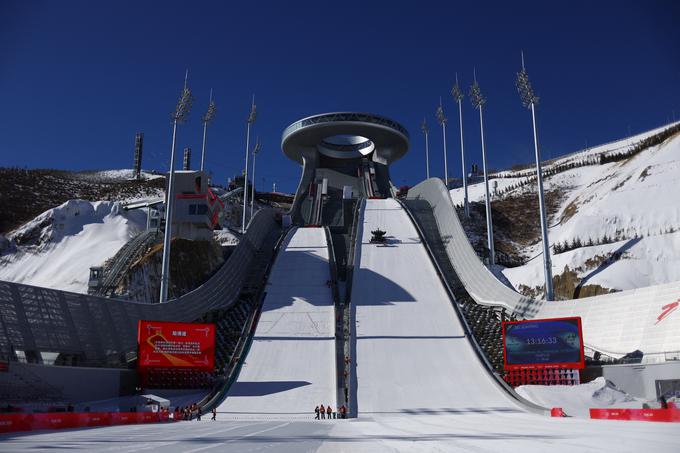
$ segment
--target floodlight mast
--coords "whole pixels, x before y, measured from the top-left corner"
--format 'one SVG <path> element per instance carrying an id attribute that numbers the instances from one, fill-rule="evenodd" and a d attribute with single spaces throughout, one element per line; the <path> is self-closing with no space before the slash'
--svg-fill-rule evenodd
<path id="1" fill-rule="evenodd" d="M 443 141 L 444 165 L 444 183 L 448 191 L 448 176 L 447 155 L 446 132 L 446 124 L 448 120 L 445 116 L 443 109 L 442 102 L 440 96 L 440 101 L 439 106 L 436 111 L 436 116 L 437 120 L 442 127 Z"/>
<path id="2" fill-rule="evenodd" d="M 174 203 L 175 199 L 174 194 L 174 160 L 176 144 L 176 137 L 177 125 L 183 123 L 188 115 L 193 103 L 193 97 L 191 92 L 187 85 L 188 77 L 188 69 L 185 74 L 184 86 L 175 110 L 171 115 L 171 119 L 173 123 L 173 129 L 168 189 L 166 195 L 166 217 L 161 276 L 161 281 L 159 303 L 167 302 L 169 283 L 169 267 L 172 231 L 172 224 Z"/>
<path id="3" fill-rule="evenodd" d="M 535 107 L 538 103 L 539 97 L 535 95 L 525 68 L 523 51 L 521 55 L 522 63 L 522 69 L 517 75 L 516 86 L 524 107 L 531 109 L 535 153 L 540 215 L 542 243 L 543 243 L 543 253 L 545 284 L 545 298 L 549 301 L 554 300 L 554 295 L 552 277 L 552 268 L 546 216 L 541 163 L 541 156 L 538 142 L 535 111 Z"/>
<path id="4" fill-rule="evenodd" d="M 421 129 L 424 134 L 425 140 L 425 147 L 426 167 L 426 179 L 430 179 L 429 158 L 429 130 L 426 121 L 425 117 L 421 125 Z"/>
<path id="5" fill-rule="evenodd" d="M 457 73 L 456 74 L 456 82 L 451 92 L 454 99 L 458 103 L 459 115 L 460 141 L 461 149 L 461 155 L 462 171 L 464 195 L 464 212 L 466 217 L 469 217 L 468 191 L 464 148 L 463 133 L 462 110 L 462 100 L 464 95 L 459 87 Z"/>
<path id="6" fill-rule="evenodd" d="M 254 212 L 253 213 L 254 208 L 254 204 L 256 185 L 256 157 L 261 148 L 261 144 L 258 137 L 256 139 L 256 143 L 254 147 L 252 152 L 253 156 L 253 181 L 251 189 L 252 193 L 251 201 L 250 206 L 250 218 L 252 219 Z"/>
<path id="7" fill-rule="evenodd" d="M 495 264 L 495 254 L 493 236 L 493 232 L 492 215 L 490 199 L 486 158 L 486 154 L 484 137 L 483 116 L 483 105 L 487 102 L 483 96 L 476 78 L 476 70 L 473 73 L 473 83 L 470 89 L 469 97 L 473 106 L 479 110 L 481 143 L 485 189 L 486 218 L 487 222 L 487 237 L 489 253 L 489 265 Z"/>
<path id="8" fill-rule="evenodd" d="M 201 163 L 200 170 L 204 172 L 205 166 L 205 158 L 206 142 L 207 126 L 212 120 L 216 112 L 216 108 L 215 104 L 213 100 L 213 91 L 211 88 L 210 92 L 209 105 L 206 114 L 202 117 L 203 125 L 203 135 L 202 146 Z"/>
<path id="9" fill-rule="evenodd" d="M 246 225 L 246 214 L 248 195 L 247 196 L 248 176 L 249 144 L 250 137 L 250 133 L 251 125 L 255 122 L 257 114 L 256 105 L 254 100 L 255 96 L 254 94 L 252 98 L 251 109 L 247 119 L 247 132 L 245 154 L 245 165 L 243 193 L 243 203 L 242 226 L 241 232 L 245 235 Z"/>

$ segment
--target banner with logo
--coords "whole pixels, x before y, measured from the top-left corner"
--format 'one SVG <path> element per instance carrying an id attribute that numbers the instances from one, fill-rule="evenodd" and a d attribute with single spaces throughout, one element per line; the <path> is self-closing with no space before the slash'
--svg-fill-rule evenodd
<path id="1" fill-rule="evenodd" d="M 184 368 L 208 371 L 213 371 L 214 367 L 215 335 L 215 324 L 164 322 L 140 320 L 138 326 L 138 339 L 139 349 L 138 368 Z"/>

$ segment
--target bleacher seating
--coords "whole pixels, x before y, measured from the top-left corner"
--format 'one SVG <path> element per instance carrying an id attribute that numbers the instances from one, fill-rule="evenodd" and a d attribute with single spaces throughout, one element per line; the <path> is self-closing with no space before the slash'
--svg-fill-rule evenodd
<path id="1" fill-rule="evenodd" d="M 61 390 L 51 385 L 33 373 L 25 366 L 9 364 L 7 371 L 0 373 L 0 402 L 5 403 L 58 403 L 63 402 L 63 396 Z"/>

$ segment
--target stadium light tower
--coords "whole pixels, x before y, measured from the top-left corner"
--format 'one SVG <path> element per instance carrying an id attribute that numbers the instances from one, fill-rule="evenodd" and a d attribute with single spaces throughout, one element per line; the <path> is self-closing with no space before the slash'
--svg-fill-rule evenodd
<path id="1" fill-rule="evenodd" d="M 436 111 L 436 116 L 437 120 L 442 127 L 443 141 L 444 163 L 444 182 L 448 191 L 448 175 L 447 156 L 446 133 L 446 124 L 448 120 L 445 116 L 443 109 L 442 102 L 440 96 L 440 101 L 439 106 Z"/>
<path id="2" fill-rule="evenodd" d="M 211 88 L 210 92 L 210 96 L 209 105 L 206 114 L 202 117 L 203 125 L 203 133 L 202 148 L 201 163 L 200 170 L 204 172 L 205 160 L 206 138 L 207 126 L 213 119 L 216 112 L 216 108 L 215 104 L 213 100 L 213 91 Z"/>
<path id="3" fill-rule="evenodd" d="M 254 147 L 252 152 L 253 156 L 253 181 L 251 189 L 252 193 L 251 201 L 250 206 L 250 218 L 252 219 L 253 215 L 256 184 L 256 157 L 261 148 L 261 144 L 258 137 L 256 143 Z"/>
<path id="4" fill-rule="evenodd" d="M 521 71 L 517 75 L 516 86 L 524 107 L 531 109 L 535 154 L 539 201 L 539 206 L 543 247 L 543 254 L 545 281 L 546 300 L 550 301 L 554 299 L 552 276 L 552 269 L 546 217 L 540 150 L 538 143 L 535 112 L 535 107 L 538 103 L 539 97 L 535 95 L 525 68 L 523 51 L 521 55 L 522 63 Z"/>
<path id="5" fill-rule="evenodd" d="M 483 96 L 476 78 L 476 72 L 473 72 L 473 83 L 470 89 L 469 97 L 473 106 L 479 110 L 480 120 L 480 126 L 481 142 L 483 165 L 485 188 L 485 196 L 487 227 L 487 237 L 489 253 L 489 265 L 495 264 L 495 256 L 493 236 L 492 214 L 491 209 L 486 159 L 486 155 L 484 138 L 483 117 L 483 105 L 487 102 Z"/>
<path id="6" fill-rule="evenodd" d="M 464 193 L 464 212 L 466 217 L 469 217 L 468 192 L 467 183 L 466 168 L 464 150 L 463 132 L 462 113 L 462 100 L 464 96 L 459 86 L 457 74 L 456 72 L 456 82 L 452 89 L 451 93 L 455 101 L 458 105 L 459 115 L 460 141 L 461 151 L 462 172 Z"/>
<path id="7" fill-rule="evenodd" d="M 167 301 L 168 294 L 170 250 L 171 246 L 172 226 L 174 199 L 174 160 L 176 144 L 176 137 L 177 125 L 183 123 L 186 119 L 193 103 L 193 97 L 190 90 L 187 85 L 188 77 L 188 69 L 185 74 L 184 86 L 175 110 L 171 115 L 171 119 L 173 123 L 173 127 L 171 153 L 168 188 L 166 196 L 166 218 L 162 264 L 160 293 L 159 302 L 163 303 Z"/>
<path id="8" fill-rule="evenodd" d="M 421 129 L 424 134 L 425 140 L 425 147 L 426 167 L 426 179 L 430 179 L 429 162 L 429 130 L 426 121 L 425 117 L 421 125 Z"/>
<path id="9" fill-rule="evenodd" d="M 242 226 L 242 233 L 245 234 L 246 226 L 246 213 L 248 196 L 247 195 L 247 189 L 249 150 L 250 145 L 249 145 L 251 125 L 255 122 L 257 114 L 255 102 L 255 97 L 254 94 L 252 98 L 251 109 L 247 119 L 247 132 L 245 154 L 245 167 L 243 193 L 243 203 Z"/>

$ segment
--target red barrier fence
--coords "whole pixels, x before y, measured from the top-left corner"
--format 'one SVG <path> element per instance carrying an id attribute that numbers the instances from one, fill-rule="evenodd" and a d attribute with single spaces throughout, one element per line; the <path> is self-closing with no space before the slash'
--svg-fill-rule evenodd
<path id="1" fill-rule="evenodd" d="M 24 414 L 20 413 L 6 414 L 0 414 L 0 433 L 52 429 L 61 429 L 129 424 L 165 422 L 169 421 L 168 413 L 140 412 L 128 412 L 112 413 L 108 412 L 80 413 L 62 412 L 64 413 L 40 413 Z"/>
<path id="2" fill-rule="evenodd" d="M 590 409 L 590 415 L 591 419 L 623 420 L 631 421 L 644 421 L 667 422 L 680 422 L 680 409 L 670 409 Z"/>

